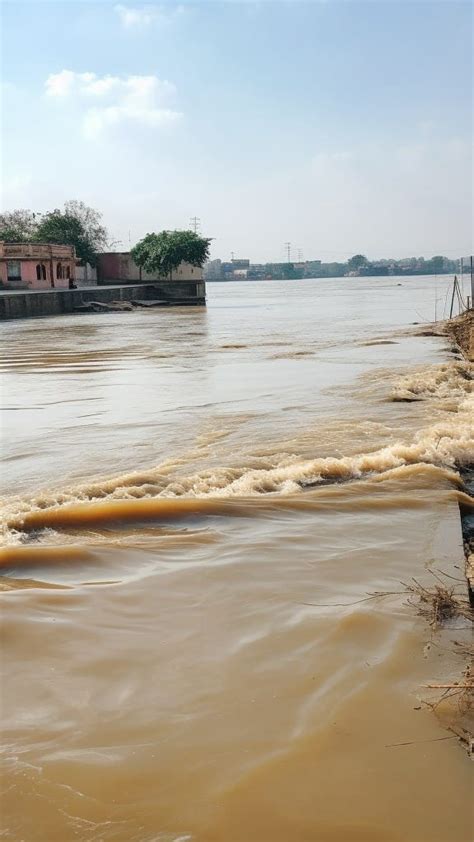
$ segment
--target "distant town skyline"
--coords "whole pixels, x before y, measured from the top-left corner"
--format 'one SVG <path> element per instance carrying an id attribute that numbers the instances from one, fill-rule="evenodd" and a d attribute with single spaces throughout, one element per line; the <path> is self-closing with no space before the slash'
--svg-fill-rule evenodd
<path id="1" fill-rule="evenodd" d="M 73 197 L 101 210 L 112 238 L 126 250 L 149 231 L 197 226 L 213 239 L 212 258 L 230 259 L 231 253 L 258 262 L 285 260 L 289 241 L 293 258 L 343 261 L 360 251 L 372 259 L 442 254 L 454 258 L 472 252 L 472 132 L 471 119 L 472 5 L 465 2 L 439 0 L 359 2 L 222 2 L 140 3 L 9 0 L 3 3 L 2 168 L 3 180 L 2 209 L 59 207 Z M 22 113 L 21 132 L 11 114 Z"/>
<path id="2" fill-rule="evenodd" d="M 452 260 L 445 256 L 437 255 L 427 260 L 423 257 L 414 258 L 369 260 L 366 255 L 356 254 L 346 261 L 328 262 L 316 259 L 307 261 L 252 263 L 249 259 L 237 258 L 229 262 L 216 259 L 209 261 L 204 267 L 204 279 L 209 280 L 221 280 L 230 281 L 280 279 L 295 280 L 307 278 L 314 279 L 348 276 L 372 276 L 376 277 L 394 275 L 437 275 L 453 273 L 469 274 L 472 261 L 469 257 Z"/>

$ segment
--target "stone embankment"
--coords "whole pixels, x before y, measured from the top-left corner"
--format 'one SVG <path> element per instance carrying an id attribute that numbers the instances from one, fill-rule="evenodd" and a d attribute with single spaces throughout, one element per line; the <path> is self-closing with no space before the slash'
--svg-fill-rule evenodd
<path id="1" fill-rule="evenodd" d="M 470 310 L 453 319 L 445 323 L 445 329 L 447 334 L 455 341 L 465 358 L 470 362 L 474 362 L 474 310 Z"/>
<path id="2" fill-rule="evenodd" d="M 205 306 L 205 281 L 159 281 L 155 283 L 99 286 L 71 290 L 11 291 L 0 292 L 0 320 L 45 317 L 49 316 L 90 312 L 100 312 L 130 310 L 140 307 L 167 306 Z"/>
<path id="3" fill-rule="evenodd" d="M 474 362 L 474 311 L 471 310 L 445 323 L 445 333 L 452 338 L 462 354 L 469 362 Z M 470 603 L 474 606 L 474 511 L 471 506 L 461 504 L 460 509 L 464 547 L 466 558 L 466 572 L 468 583 Z M 460 472 L 467 494 L 474 499 L 474 453 L 472 464 L 461 468 Z"/>

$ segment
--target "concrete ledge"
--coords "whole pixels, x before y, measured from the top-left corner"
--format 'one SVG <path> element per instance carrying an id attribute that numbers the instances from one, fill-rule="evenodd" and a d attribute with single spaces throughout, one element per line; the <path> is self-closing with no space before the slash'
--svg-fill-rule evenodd
<path id="1" fill-rule="evenodd" d="M 97 286 L 72 290 L 58 290 L 16 291 L 0 292 L 0 320 L 43 317 L 75 313 L 81 306 L 91 301 L 107 303 L 117 300 L 130 302 L 134 299 L 149 300 L 163 299 L 170 306 L 205 306 L 205 283 L 201 281 L 194 282 L 186 281 L 162 281 L 155 283 L 118 285 L 103 287 Z"/>

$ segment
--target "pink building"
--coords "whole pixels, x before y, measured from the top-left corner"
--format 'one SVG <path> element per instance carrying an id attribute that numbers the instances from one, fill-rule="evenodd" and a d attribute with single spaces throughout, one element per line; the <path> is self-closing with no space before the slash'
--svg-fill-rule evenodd
<path id="1" fill-rule="evenodd" d="M 73 287 L 76 273 L 76 263 L 74 246 L 36 243 L 18 244 L 0 242 L 0 289 L 45 289 L 58 288 L 67 289 Z"/>

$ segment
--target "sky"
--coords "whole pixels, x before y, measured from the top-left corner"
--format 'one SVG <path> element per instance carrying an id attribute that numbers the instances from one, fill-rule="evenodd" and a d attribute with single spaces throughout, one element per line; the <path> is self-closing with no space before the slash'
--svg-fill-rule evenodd
<path id="1" fill-rule="evenodd" d="M 444 255 L 455 257 L 472 253 L 473 212 L 472 97 L 472 4 L 455 0 L 342 0 L 150 3 L 67 0 L 25 2 L 4 0 L 0 5 L 2 17 L 1 209 L 27 208 L 41 213 L 60 206 L 68 199 L 79 199 L 101 211 L 115 249 L 126 250 L 149 231 L 190 227 L 190 217 L 198 216 L 203 235 L 213 238 L 211 255 L 229 261 L 231 253 L 255 262 L 286 259 L 285 242 L 291 242 L 291 258 L 341 260 L 360 252 L 371 258 Z"/>

